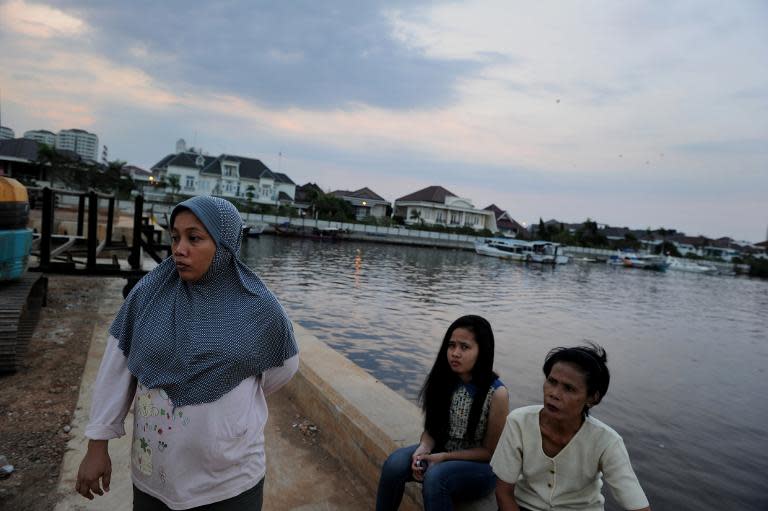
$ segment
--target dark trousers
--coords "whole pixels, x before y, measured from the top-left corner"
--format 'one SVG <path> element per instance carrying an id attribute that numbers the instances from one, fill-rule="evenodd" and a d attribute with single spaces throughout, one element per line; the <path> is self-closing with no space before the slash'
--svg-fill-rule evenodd
<path id="1" fill-rule="evenodd" d="M 221 501 L 206 505 L 193 508 L 188 511 L 261 511 L 262 507 L 263 495 L 264 477 L 254 487 L 234 497 Z M 160 500 L 143 492 L 133 485 L 133 511 L 170 511 L 171 508 L 167 506 Z"/>

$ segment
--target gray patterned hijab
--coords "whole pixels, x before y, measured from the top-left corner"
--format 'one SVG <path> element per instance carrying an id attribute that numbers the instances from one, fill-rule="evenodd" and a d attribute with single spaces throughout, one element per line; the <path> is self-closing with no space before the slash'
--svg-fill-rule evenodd
<path id="1" fill-rule="evenodd" d="M 242 220 L 236 208 L 226 200 L 207 196 L 198 196 L 177 204 L 171 215 L 170 227 L 179 211 L 189 210 L 200 220 L 216 243 L 216 251 L 210 267 L 200 280 L 194 283 L 183 281 L 177 272 L 173 258 L 169 257 L 139 281 L 125 301 L 110 328 L 110 334 L 116 338 L 126 357 L 129 370 L 146 388 L 164 388 L 175 407 L 213 402 L 231 390 L 247 377 L 261 375 L 266 369 L 282 366 L 284 361 L 298 353 L 291 323 L 280 303 L 259 278 L 238 258 L 242 237 Z"/>

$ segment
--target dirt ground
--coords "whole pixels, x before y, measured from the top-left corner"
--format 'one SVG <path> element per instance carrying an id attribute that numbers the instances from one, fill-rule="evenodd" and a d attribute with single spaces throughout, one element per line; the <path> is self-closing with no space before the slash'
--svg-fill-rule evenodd
<path id="1" fill-rule="evenodd" d="M 49 276 L 48 306 L 44 308 L 20 368 L 16 373 L 0 375 L 0 455 L 4 455 L 16 470 L 8 477 L 0 480 L 0 509 L 20 511 L 53 509 L 57 498 L 55 491 L 64 450 L 69 437 L 69 425 L 77 402 L 81 377 L 91 339 L 93 325 L 88 319 L 89 312 L 94 310 L 104 291 L 106 279 L 81 277 Z"/>
<path id="2" fill-rule="evenodd" d="M 51 275 L 49 279 L 48 305 L 44 308 L 20 368 L 16 373 L 0 375 L 0 452 L 16 470 L 8 477 L 0 480 L 0 510 L 27 511 L 51 510 L 66 497 L 56 491 L 67 443 L 70 438 L 69 427 L 76 409 L 82 376 L 94 328 L 92 315 L 107 292 L 114 292 L 115 286 L 108 279 Z M 270 401 L 270 426 L 266 430 L 268 459 L 275 460 L 268 465 L 269 497 L 264 509 L 347 509 L 370 508 L 373 504 L 373 497 L 348 469 L 326 451 L 323 433 L 288 400 L 280 400 Z M 302 485 L 306 491 L 295 491 L 296 473 L 308 478 Z"/>

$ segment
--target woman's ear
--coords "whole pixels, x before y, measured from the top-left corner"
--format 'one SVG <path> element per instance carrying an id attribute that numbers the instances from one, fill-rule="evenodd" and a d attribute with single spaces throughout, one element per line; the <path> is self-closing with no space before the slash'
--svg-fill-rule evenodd
<path id="1" fill-rule="evenodd" d="M 591 408 L 592 407 L 598 404 L 601 400 L 601 396 L 599 391 L 595 391 L 595 393 L 587 399 L 587 406 Z"/>

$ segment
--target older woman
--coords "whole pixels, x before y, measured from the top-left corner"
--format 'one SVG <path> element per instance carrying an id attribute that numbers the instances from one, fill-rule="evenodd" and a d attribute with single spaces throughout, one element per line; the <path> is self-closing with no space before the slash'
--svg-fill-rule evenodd
<path id="1" fill-rule="evenodd" d="M 610 379 L 605 351 L 597 345 L 554 349 L 547 356 L 544 365 L 543 405 L 523 407 L 512 411 L 507 418 L 505 427 L 490 464 L 497 476 L 496 498 L 501 511 L 571 511 L 575 510 L 594 511 L 603 510 L 604 498 L 601 493 L 601 476 L 611 489 L 617 501 L 627 510 L 650 511 L 649 504 L 633 470 L 621 437 L 611 428 L 589 415 L 590 409 L 598 404 L 607 392 Z"/>
<path id="2" fill-rule="evenodd" d="M 276 298 L 250 269 L 238 259 L 242 221 L 235 207 L 224 199 L 197 196 L 174 207 L 170 220 L 173 255 L 144 277 L 131 292 L 110 328 L 110 335 L 94 388 L 90 419 L 85 434 L 91 440 L 77 477 L 76 490 L 89 500 L 109 489 L 112 465 L 107 450 L 108 440 L 124 435 L 124 420 L 132 402 L 134 409 L 132 471 L 135 510 L 176 509 L 261 509 L 265 468 L 264 429 L 267 417 L 266 396 L 286 384 L 298 368 L 298 351 L 290 321 Z"/>

